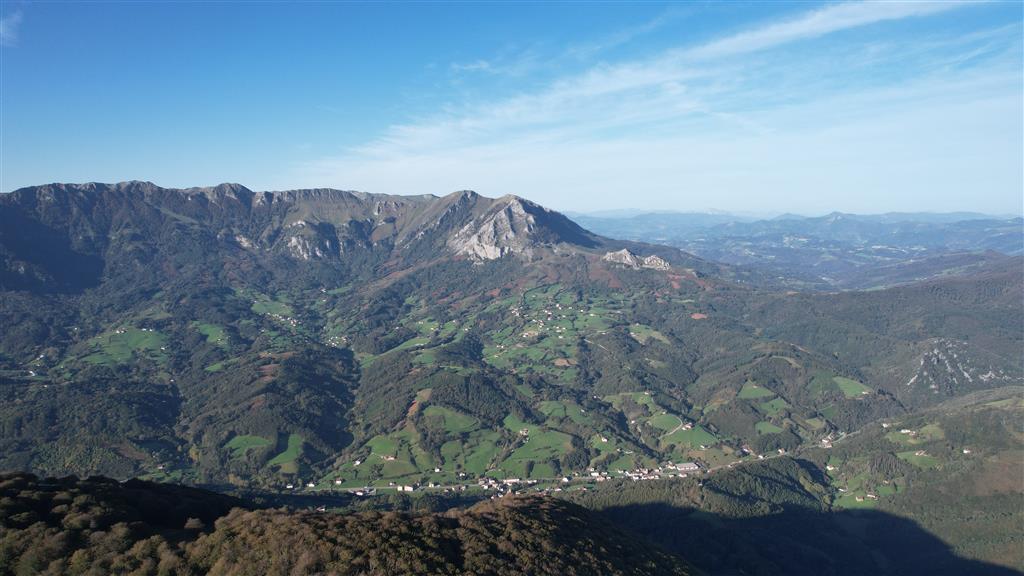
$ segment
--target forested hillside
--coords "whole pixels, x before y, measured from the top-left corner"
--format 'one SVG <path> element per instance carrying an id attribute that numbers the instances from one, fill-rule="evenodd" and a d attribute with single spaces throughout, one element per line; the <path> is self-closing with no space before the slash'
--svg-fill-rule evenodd
<path id="1" fill-rule="evenodd" d="M 327 574 L 381 576 L 474 574 L 500 576 L 525 575 L 684 575 L 693 573 L 684 562 L 619 531 L 608 522 L 578 506 L 563 501 L 535 498 L 509 498 L 443 514 L 366 513 L 348 514 L 231 508 L 241 503 L 212 493 L 138 481 L 122 484 L 107 479 L 38 479 L 29 475 L 0 475 L 0 575 L 68 574 L 257 575 Z"/>
<path id="2" fill-rule="evenodd" d="M 178 191 L 134 181 L 120 184 L 47 185 L 0 196 L 0 467 L 51 475 L 96 474 L 287 491 L 434 489 L 440 492 L 513 480 L 550 487 L 597 473 L 605 477 L 677 476 L 680 461 L 711 468 L 836 440 L 880 418 L 894 418 L 968 393 L 1021 383 L 1022 260 L 1010 258 L 989 272 L 864 293 L 803 294 L 766 289 L 762 277 L 702 260 L 672 248 L 608 240 L 580 228 L 561 215 L 516 197 L 488 199 L 467 191 L 446 196 L 389 196 L 328 190 L 257 193 L 236 185 Z"/>

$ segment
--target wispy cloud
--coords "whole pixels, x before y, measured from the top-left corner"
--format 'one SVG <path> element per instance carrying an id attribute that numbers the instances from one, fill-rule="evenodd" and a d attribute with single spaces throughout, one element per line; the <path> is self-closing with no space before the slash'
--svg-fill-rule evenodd
<path id="1" fill-rule="evenodd" d="M 839 31 L 880 22 L 933 14 L 963 6 L 966 2 L 944 1 L 933 2 L 891 1 L 854 2 L 829 6 L 786 21 L 733 35 L 698 47 L 685 53 L 689 57 L 710 58 L 734 55 L 752 52 L 799 40 L 816 38 Z"/>
<path id="2" fill-rule="evenodd" d="M 672 8 L 645 22 L 624 28 L 597 40 L 571 46 L 565 50 L 567 56 L 580 59 L 589 59 L 601 53 L 626 44 L 636 39 L 649 34 L 663 27 L 680 16 L 684 12 L 677 8 Z"/>
<path id="3" fill-rule="evenodd" d="M 500 50 L 496 55 L 488 58 L 479 58 L 464 62 L 452 62 L 449 66 L 449 70 L 456 79 L 477 74 L 515 78 L 521 78 L 535 72 L 545 64 L 542 60 L 537 46 L 521 46 L 509 45 Z"/>
<path id="4" fill-rule="evenodd" d="M 1020 74 L 1010 66 L 995 65 L 975 74 L 948 74 L 948 62 L 969 62 L 1014 44 L 1019 52 L 1019 27 L 955 43 L 922 43 L 912 76 L 888 85 L 872 79 L 873 68 L 884 64 L 901 65 L 900 54 L 882 50 L 865 59 L 859 46 L 845 45 L 846 60 L 839 60 L 809 50 L 798 62 L 773 59 L 771 49 L 877 23 L 930 15 L 965 5 L 960 3 L 872 2 L 833 5 L 693 46 L 682 46 L 630 62 L 596 65 L 584 72 L 554 80 L 541 89 L 491 101 L 452 104 L 433 115 L 414 122 L 391 126 L 380 137 L 337 156 L 304 163 L 294 178 L 385 192 L 439 192 L 468 187 L 495 194 L 545 191 L 543 201 L 565 207 L 603 193 L 605 208 L 628 202 L 611 197 L 641 186 L 662 204 L 683 193 L 713 195 L 724 208 L 744 195 L 731 198 L 724 190 L 746 190 L 761 184 L 798 193 L 797 188 L 822 185 L 829 171 L 846 179 L 847 196 L 860 186 L 883 187 L 885 171 L 914 165 L 914 153 L 896 153 L 900 146 L 917 147 L 922 156 L 944 154 L 941 141 L 917 142 L 918 134 L 936 134 L 930 124 L 947 125 L 982 109 L 976 126 L 958 124 L 964 143 L 977 147 L 949 160 L 944 168 L 968 170 L 964 159 L 980 160 L 984 129 L 1006 135 L 992 122 L 1001 112 L 1015 128 L 1013 96 L 1019 97 Z M 882 165 L 871 179 L 853 169 L 842 155 L 842 141 L 851 143 L 850 156 Z M 888 156 L 869 153 L 871 137 L 881 138 Z M 806 169 L 806 183 L 791 181 L 807 161 L 819 163 Z M 849 86 L 859 67 L 866 85 Z M 907 185 L 907 174 L 900 172 L 890 182 Z M 807 201 L 820 201 L 820 194 L 806 196 Z M 962 178 L 946 174 L 949 184 Z M 700 206 L 711 207 L 715 202 L 706 199 Z M 1021 149 L 1010 140 L 1008 151 Z M 987 90 L 1000 95 L 993 102 Z M 487 60 L 474 65 L 486 70 Z"/>
<path id="5" fill-rule="evenodd" d="M 23 18 L 23 13 L 19 10 L 12 13 L 0 19 L 0 45 L 9 47 L 17 45 L 19 28 Z"/>
<path id="6" fill-rule="evenodd" d="M 456 72 L 467 72 L 488 71 L 492 69 L 492 65 L 490 61 L 482 59 L 479 59 L 471 62 L 463 63 L 454 62 L 450 66 L 451 69 Z"/>

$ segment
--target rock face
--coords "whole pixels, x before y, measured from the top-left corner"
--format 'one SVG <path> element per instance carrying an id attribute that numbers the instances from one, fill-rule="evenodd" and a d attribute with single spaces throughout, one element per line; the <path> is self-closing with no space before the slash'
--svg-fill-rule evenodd
<path id="1" fill-rule="evenodd" d="M 640 267 L 640 263 L 636 256 L 627 249 L 623 249 L 618 251 L 606 253 L 602 259 L 605 261 L 622 265 L 631 268 L 636 269 Z"/>
<path id="2" fill-rule="evenodd" d="M 535 213 L 545 209 L 516 197 L 509 196 L 499 199 L 480 216 L 467 223 L 454 234 L 447 242 L 448 247 L 457 253 L 477 260 L 493 260 L 509 255 L 513 255 L 528 259 L 532 256 L 535 247 L 559 240 L 548 231 L 540 227 Z"/>
<path id="3" fill-rule="evenodd" d="M 619 264 L 628 268 L 635 269 L 645 268 L 665 271 L 670 269 L 669 263 L 660 257 L 655 255 L 651 255 L 644 257 L 640 257 L 634 254 L 627 249 L 623 249 L 618 251 L 605 253 L 602 259 L 608 262 Z"/>

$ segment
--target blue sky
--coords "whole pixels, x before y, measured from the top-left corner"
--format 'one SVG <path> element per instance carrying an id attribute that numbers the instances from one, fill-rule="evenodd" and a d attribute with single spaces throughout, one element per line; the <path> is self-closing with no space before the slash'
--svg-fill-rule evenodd
<path id="1" fill-rule="evenodd" d="M 328 187 L 403 194 L 442 193 L 468 188 L 493 197 L 512 192 L 561 210 L 587 211 L 622 208 L 819 214 L 835 210 L 866 213 L 913 210 L 1022 213 L 1022 100 L 1022 2 L 726 3 L 248 3 L 41 3 L 4 0 L 0 5 L 0 191 L 47 182 L 146 180 L 175 187 L 237 182 L 257 190 Z"/>

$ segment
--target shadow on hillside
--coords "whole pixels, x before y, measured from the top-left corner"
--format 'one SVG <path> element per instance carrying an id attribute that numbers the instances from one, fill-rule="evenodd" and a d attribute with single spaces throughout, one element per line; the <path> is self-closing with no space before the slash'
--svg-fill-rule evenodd
<path id="1" fill-rule="evenodd" d="M 602 514 L 624 529 L 637 533 L 679 555 L 710 575 L 862 576 L 866 575 L 933 576 L 1021 576 L 1021 571 L 957 556 L 949 546 L 911 520 L 874 510 L 860 510 L 825 513 L 800 509 L 755 518 L 729 518 L 685 508 L 655 503 L 613 507 L 602 510 Z"/>

